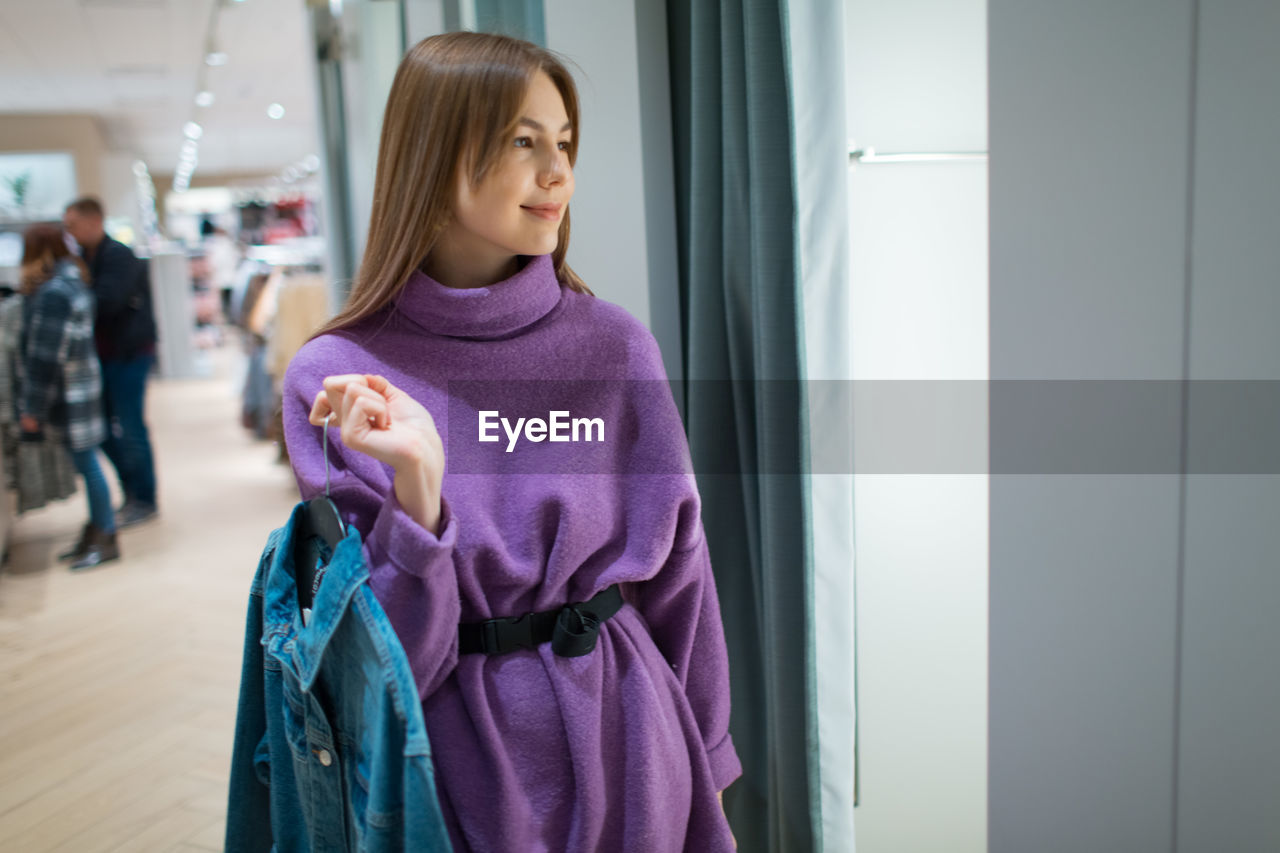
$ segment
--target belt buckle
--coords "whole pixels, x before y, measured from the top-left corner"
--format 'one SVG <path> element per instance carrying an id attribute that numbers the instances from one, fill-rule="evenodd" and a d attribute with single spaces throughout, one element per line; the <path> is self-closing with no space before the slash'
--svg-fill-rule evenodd
<path id="1" fill-rule="evenodd" d="M 484 636 L 485 652 L 490 655 L 503 654 L 519 648 L 535 649 L 531 613 L 527 613 L 517 618 L 504 618 L 488 620 L 484 624 Z"/>
<path id="2" fill-rule="evenodd" d="M 509 622 L 508 637 L 515 648 L 535 649 L 536 645 L 534 641 L 532 613 L 527 613 Z"/>

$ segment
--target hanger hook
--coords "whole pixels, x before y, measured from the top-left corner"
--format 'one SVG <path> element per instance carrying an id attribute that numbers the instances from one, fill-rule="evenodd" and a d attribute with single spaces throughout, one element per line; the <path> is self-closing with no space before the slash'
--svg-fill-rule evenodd
<path id="1" fill-rule="evenodd" d="M 325 494 L 328 498 L 330 495 L 330 471 L 328 459 L 328 451 L 329 441 L 328 434 L 329 422 L 334 413 L 330 412 L 325 418 L 323 439 L 326 482 Z"/>

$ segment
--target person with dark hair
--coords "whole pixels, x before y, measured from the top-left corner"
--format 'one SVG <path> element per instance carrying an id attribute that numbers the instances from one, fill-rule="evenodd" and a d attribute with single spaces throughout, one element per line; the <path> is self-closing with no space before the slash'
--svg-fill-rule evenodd
<path id="1" fill-rule="evenodd" d="M 364 558 L 370 586 L 405 649 L 422 701 L 442 812 L 455 850 L 564 850 L 727 853 L 735 843 L 718 795 L 743 772 L 729 730 L 730 696 L 728 653 L 688 444 L 656 341 L 645 325 L 622 308 L 596 297 L 566 262 L 580 127 L 576 83 L 558 55 L 529 42 L 491 33 L 455 32 L 429 37 L 409 50 L 396 72 L 385 109 L 364 257 L 345 308 L 297 353 L 284 377 L 283 420 L 290 459 L 303 499 L 329 494 Z M 504 412 L 530 414 L 539 410 L 587 410 L 601 426 L 595 448 L 532 443 L 495 451 L 483 419 Z"/>
<path id="2" fill-rule="evenodd" d="M 94 298 L 86 283 L 87 272 L 82 262 L 71 253 L 57 225 L 39 224 L 26 229 L 21 270 L 21 291 L 24 297 L 21 345 L 21 387 L 17 396 L 20 428 L 26 434 L 40 434 L 48 424 L 62 430 L 73 462 L 84 481 L 91 515 L 76 546 L 58 557 L 71 561 L 71 569 L 86 569 L 120 558 L 108 485 L 97 462 L 96 451 L 107 434 L 101 406 L 101 373 L 93 336 Z"/>
<path id="3" fill-rule="evenodd" d="M 144 415 L 146 382 L 155 359 L 156 329 L 152 306 L 148 265 L 136 257 L 130 248 L 105 234 L 102 203 L 91 197 L 81 197 L 67 206 L 63 219 L 64 227 L 80 247 L 89 272 L 96 303 L 95 338 L 102 369 L 104 409 L 109 427 L 103 449 L 117 471 L 125 501 L 119 512 L 122 529 L 157 516 L 157 488 L 154 460 Z"/>

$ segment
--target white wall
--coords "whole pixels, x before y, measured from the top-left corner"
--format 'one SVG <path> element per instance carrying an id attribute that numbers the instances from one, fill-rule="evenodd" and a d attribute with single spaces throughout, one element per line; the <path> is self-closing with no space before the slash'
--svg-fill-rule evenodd
<path id="1" fill-rule="evenodd" d="M 854 480 L 857 632 L 858 804 L 854 818 L 858 853 L 960 853 L 986 851 L 987 637 L 987 479 L 985 471 L 985 380 L 988 375 L 986 168 L 984 163 L 858 164 L 849 173 L 852 373 L 855 379 Z M 850 141 L 882 153 L 986 150 L 986 49 L 984 0 L 918 0 L 889 4 L 846 0 L 846 97 Z"/>
<path id="2" fill-rule="evenodd" d="M 445 21 L 445 0 L 404 0 L 406 33 L 406 48 L 410 48 L 424 38 L 444 31 Z"/>
<path id="3" fill-rule="evenodd" d="M 1280 849 L 1280 738 L 1276 738 L 1277 710 L 1280 706 L 1279 621 L 1280 575 L 1276 570 L 1280 539 L 1280 457 L 1275 446 L 1280 427 L 1280 288 L 1276 287 L 1280 258 L 1276 212 L 1280 175 L 1273 162 L 1280 145 L 1280 115 L 1274 107 L 1280 64 L 1274 37 L 1280 30 L 1280 6 L 1274 3 L 1245 4 L 1205 2 L 1198 25 L 1193 257 L 1187 370 L 1204 394 L 1192 392 L 1188 422 L 1190 449 L 1185 530 L 1186 574 L 1182 656 L 1177 813 L 1179 853 L 1207 849 Z M 1229 431 L 1236 437 L 1238 474 L 1210 473 L 1196 461 Z M 1265 380 L 1267 387 L 1214 380 Z"/>
<path id="4" fill-rule="evenodd" d="M 581 144 L 577 163 L 569 262 L 598 296 L 622 306 L 651 328 L 662 346 L 669 375 L 678 376 L 679 329 L 675 287 L 676 275 L 673 172 L 669 132 L 660 137 L 652 123 L 671 120 L 665 94 L 665 20 L 653 3 L 643 10 L 639 29 L 636 6 L 644 1 L 601 4 L 590 0 L 558 0 L 545 4 L 547 47 L 570 57 L 581 100 Z M 637 42 L 644 40 L 644 76 Z M 651 253 L 650 246 L 664 247 L 662 253 Z"/>
<path id="5" fill-rule="evenodd" d="M 643 182 L 635 14 L 632 3 L 600 3 L 589 0 L 566 0 L 545 5 L 547 46 L 570 57 L 579 67 L 571 66 L 580 95 L 580 145 L 575 172 L 576 188 L 571 207 L 573 217 L 569 262 L 598 295 L 625 307 L 646 323 L 649 316 Z"/>
<path id="6" fill-rule="evenodd" d="M 991 478 L 990 837 L 992 853 L 1111 850 L 1189 853 L 1280 850 L 1279 621 L 1280 465 L 1275 452 L 1280 416 L 1275 387 L 1243 386 L 1227 381 L 1280 379 L 1280 290 L 1276 289 L 1279 114 L 1275 108 L 1280 6 L 1231 0 L 1061 3 L 995 0 L 990 3 L 991 93 L 991 314 L 993 379 L 1106 379 L 1124 395 L 1102 399 L 1098 382 L 1082 383 L 1081 425 L 1093 420 L 1087 465 L 1134 436 L 1122 463 L 1088 474 Z M 1030 412 L 993 407 L 993 449 L 1055 426 Z M 1167 407 L 1114 416 L 1119 404 L 1163 390 Z"/>

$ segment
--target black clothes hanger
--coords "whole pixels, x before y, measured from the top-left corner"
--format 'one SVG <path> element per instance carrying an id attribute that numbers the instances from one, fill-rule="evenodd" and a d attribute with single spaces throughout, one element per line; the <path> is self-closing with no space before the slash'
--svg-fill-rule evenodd
<path id="1" fill-rule="evenodd" d="M 328 454 L 328 429 L 331 413 L 325 418 L 324 431 L 324 451 L 326 482 L 325 496 L 309 500 L 298 518 L 293 539 L 293 556 L 298 602 L 303 612 L 305 625 L 313 602 L 313 589 L 316 584 L 316 553 L 312 544 L 312 538 L 319 538 L 332 550 L 346 535 L 345 528 L 336 506 L 329 496 L 330 488 Z"/>

